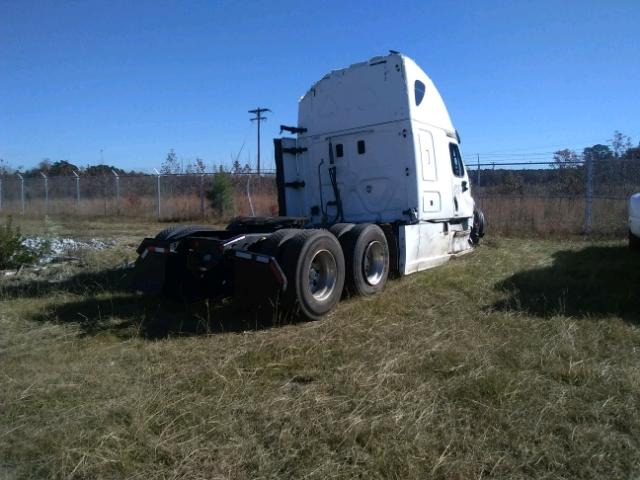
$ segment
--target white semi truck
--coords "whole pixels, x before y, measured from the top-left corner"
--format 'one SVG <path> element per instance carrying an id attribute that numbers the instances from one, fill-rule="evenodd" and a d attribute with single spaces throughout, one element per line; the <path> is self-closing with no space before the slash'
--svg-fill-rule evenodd
<path id="1" fill-rule="evenodd" d="M 628 232 L 629 247 L 634 250 L 640 250 L 640 193 L 635 193 L 629 199 L 629 217 L 628 221 L 629 225 L 629 234 Z"/>
<path id="2" fill-rule="evenodd" d="M 474 206 L 469 179 L 459 148 L 460 140 L 442 99 L 429 77 L 408 57 L 394 52 L 327 73 L 300 100 L 297 126 L 281 128 L 296 136 L 274 139 L 279 210 L 279 217 L 254 217 L 237 219 L 222 230 L 203 227 L 173 227 L 143 241 L 138 250 L 136 285 L 142 292 L 177 297 L 234 297 L 242 301 L 276 302 L 283 308 L 315 320 L 329 312 L 339 302 L 344 289 L 353 294 L 374 295 L 383 289 L 389 276 L 410 274 L 445 263 L 450 257 L 470 252 L 484 234 L 484 215 Z"/>

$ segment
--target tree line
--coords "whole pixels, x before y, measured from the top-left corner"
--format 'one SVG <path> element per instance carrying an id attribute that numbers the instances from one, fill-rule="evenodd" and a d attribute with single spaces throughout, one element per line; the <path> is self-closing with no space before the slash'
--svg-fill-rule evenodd
<path id="1" fill-rule="evenodd" d="M 20 167 L 14 169 L 5 159 L 0 159 L 0 175 L 10 175 L 20 173 L 24 178 L 36 177 L 40 177 L 42 173 L 48 176 L 74 176 L 74 173 L 81 174 L 85 176 L 96 176 L 113 175 L 114 172 L 120 175 L 141 173 L 132 171 L 128 172 L 120 168 L 110 165 L 105 164 L 89 165 L 81 167 L 66 160 L 51 161 L 50 159 L 44 159 L 35 167 L 28 169 L 24 169 Z"/>
<path id="2" fill-rule="evenodd" d="M 484 193 L 508 194 L 573 195 L 585 193 L 587 180 L 587 161 L 592 165 L 592 180 L 598 194 L 626 195 L 629 190 L 640 186 L 640 144 L 635 145 L 630 137 L 616 130 L 607 144 L 596 144 L 582 149 L 581 153 L 567 148 L 555 151 L 549 163 L 550 168 L 523 168 L 515 169 L 502 167 L 498 164 L 493 168 L 480 169 L 480 174 L 470 171 L 470 179 L 475 186 L 480 185 Z"/>
<path id="3" fill-rule="evenodd" d="M 145 175 L 143 171 L 127 170 L 112 165 L 102 164 L 80 166 L 67 160 L 59 160 L 53 161 L 48 158 L 43 159 L 34 168 L 26 169 L 21 167 L 13 168 L 7 160 L 0 158 L 0 175 L 11 175 L 19 173 L 25 178 L 34 177 L 40 177 L 42 173 L 48 176 L 72 176 L 76 173 L 85 176 L 111 176 L 114 172 L 119 175 Z M 204 174 L 207 170 L 206 162 L 201 158 L 185 162 L 178 157 L 173 147 L 167 154 L 160 167 L 159 172 L 164 175 L 181 174 Z M 227 172 L 233 174 L 245 174 L 253 172 L 249 164 L 242 165 L 236 157 L 229 169 L 222 164 L 212 169 L 217 172 Z"/>

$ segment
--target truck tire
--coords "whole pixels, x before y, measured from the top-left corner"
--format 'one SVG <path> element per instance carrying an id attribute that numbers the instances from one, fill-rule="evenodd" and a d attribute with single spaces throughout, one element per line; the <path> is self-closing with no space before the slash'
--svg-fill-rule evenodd
<path id="1" fill-rule="evenodd" d="M 630 231 L 629 231 L 628 235 L 629 247 L 631 250 L 640 251 L 640 237 L 636 236 Z"/>
<path id="2" fill-rule="evenodd" d="M 164 229 L 155 236 L 155 240 L 167 240 L 178 239 L 189 235 L 198 231 L 209 230 L 205 227 L 192 225 L 175 225 Z"/>
<path id="3" fill-rule="evenodd" d="M 389 248 L 385 234 L 378 225 L 370 224 L 359 224 L 343 235 L 340 242 L 345 256 L 346 274 L 345 285 L 349 293 L 364 296 L 374 295 L 384 288 L 389 274 L 390 262 Z"/>
<path id="4" fill-rule="evenodd" d="M 344 257 L 340 245 L 335 236 L 325 230 L 302 230 L 285 243 L 279 256 L 281 259 L 280 264 L 287 278 L 288 286 L 282 298 L 282 305 L 285 310 L 295 313 L 299 313 L 310 319 L 315 320 L 319 319 L 333 309 L 341 298 L 345 277 L 345 268 Z"/>
<path id="5" fill-rule="evenodd" d="M 473 225 L 471 230 L 470 239 L 472 245 L 478 245 L 480 242 L 480 238 L 484 237 L 485 231 L 485 218 L 483 212 L 479 209 L 475 209 L 473 217 Z"/>
<path id="6" fill-rule="evenodd" d="M 355 225 L 356 224 L 348 223 L 336 223 L 329 228 L 329 230 L 335 237 L 339 239 L 347 232 L 352 229 Z"/>
<path id="7" fill-rule="evenodd" d="M 281 248 L 284 243 L 301 231 L 300 229 L 280 229 L 273 233 L 262 242 L 259 247 L 259 252 L 266 255 L 277 257 L 279 249 Z"/>

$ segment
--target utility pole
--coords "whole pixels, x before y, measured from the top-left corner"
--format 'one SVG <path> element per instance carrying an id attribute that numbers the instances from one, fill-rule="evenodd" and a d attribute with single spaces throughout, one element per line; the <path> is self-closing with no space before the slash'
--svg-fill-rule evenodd
<path id="1" fill-rule="evenodd" d="M 592 226 L 592 214 L 593 192 L 593 157 L 594 156 L 590 155 L 585 158 L 585 162 L 587 177 L 585 204 L 585 216 L 584 220 L 583 233 L 588 236 L 591 232 Z"/>
<path id="2" fill-rule="evenodd" d="M 260 174 L 260 127 L 261 121 L 268 119 L 260 114 L 267 112 L 271 112 L 271 109 L 258 107 L 257 108 L 248 112 L 249 113 L 255 114 L 255 117 L 250 119 L 252 122 L 257 120 L 257 171 L 258 177 Z"/>

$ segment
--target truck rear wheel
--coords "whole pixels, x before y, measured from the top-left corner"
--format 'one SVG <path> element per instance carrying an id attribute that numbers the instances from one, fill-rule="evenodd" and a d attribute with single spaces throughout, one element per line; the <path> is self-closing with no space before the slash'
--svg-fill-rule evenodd
<path id="1" fill-rule="evenodd" d="M 485 220 L 483 212 L 479 209 L 475 209 L 473 217 L 473 223 L 470 236 L 470 240 L 473 245 L 477 245 L 480 243 L 480 239 L 484 236 L 485 224 Z"/>
<path id="2" fill-rule="evenodd" d="M 346 287 L 350 293 L 359 295 L 368 296 L 376 294 L 384 288 L 389 274 L 389 249 L 386 237 L 379 226 L 372 224 L 358 224 L 341 238 L 341 243 L 345 257 L 346 271 Z"/>
<path id="3" fill-rule="evenodd" d="M 271 256 L 277 256 L 279 250 L 284 243 L 302 231 L 299 229 L 280 229 L 275 232 L 265 239 L 259 247 L 260 253 Z"/>
<path id="4" fill-rule="evenodd" d="M 283 296 L 283 305 L 286 309 L 296 311 L 311 319 L 319 319 L 335 307 L 341 298 L 345 277 L 345 263 L 341 247 L 334 235 L 324 230 L 302 230 L 284 244 L 280 256 L 280 263 L 289 284 Z"/>
<path id="5" fill-rule="evenodd" d="M 336 238 L 340 239 L 344 234 L 352 229 L 355 225 L 356 224 L 348 223 L 336 223 L 329 228 L 329 230 Z"/>
<path id="6" fill-rule="evenodd" d="M 187 236 L 193 233 L 204 230 L 209 230 L 205 227 L 192 225 L 175 225 L 164 229 L 158 233 L 155 237 L 156 240 L 168 240 L 179 239 Z"/>

